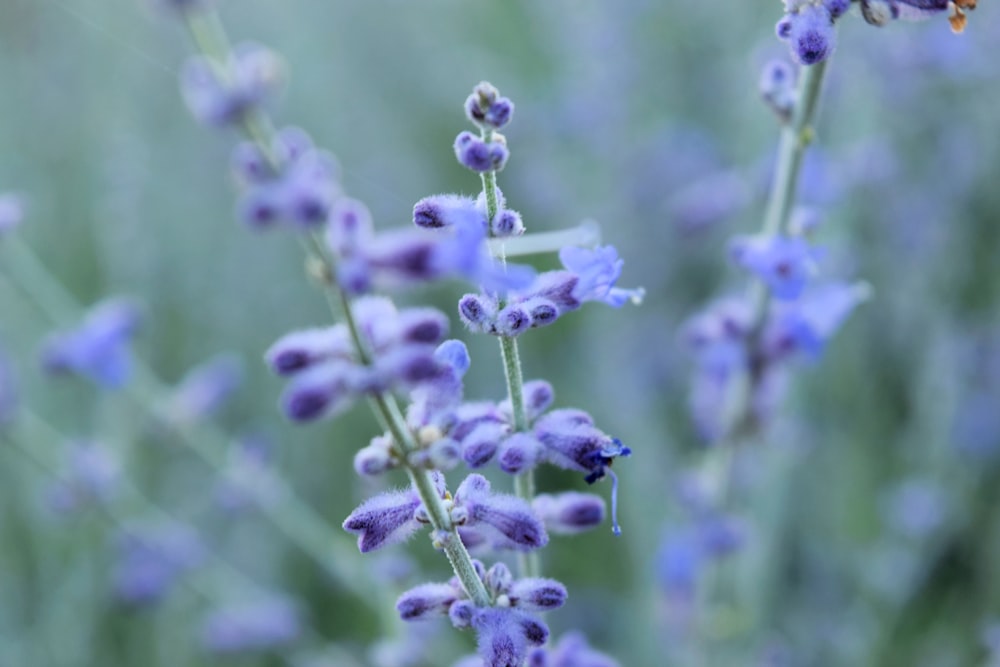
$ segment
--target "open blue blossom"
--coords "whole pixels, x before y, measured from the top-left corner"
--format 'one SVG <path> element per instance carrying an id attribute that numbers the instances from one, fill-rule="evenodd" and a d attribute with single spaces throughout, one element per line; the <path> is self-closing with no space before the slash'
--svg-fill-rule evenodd
<path id="1" fill-rule="evenodd" d="M 564 247 L 559 253 L 560 260 L 564 267 L 578 278 L 573 290 L 573 297 L 581 302 L 599 301 L 616 308 L 623 306 L 627 302 L 640 303 L 644 295 L 644 289 L 625 289 L 616 287 L 617 281 L 621 274 L 624 263 L 613 246 L 607 245 L 591 249 L 572 246 Z"/>
<path id="2" fill-rule="evenodd" d="M 734 262 L 740 267 L 753 273 L 766 284 L 775 298 L 783 300 L 792 300 L 798 298 L 805 288 L 809 278 L 814 272 L 818 254 L 804 239 L 779 236 L 739 237 L 732 242 L 730 250 Z"/>
<path id="3" fill-rule="evenodd" d="M 115 299 L 102 302 L 91 309 L 81 324 L 75 329 L 50 336 L 43 346 L 42 358 L 45 369 L 53 373 L 75 373 L 83 376 L 105 389 L 118 389 L 127 382 L 131 374 L 131 354 L 129 345 L 138 325 L 139 320 L 138 311 L 134 304 L 124 299 Z"/>
<path id="4" fill-rule="evenodd" d="M 836 332 L 856 306 L 868 298 L 870 291 L 866 285 L 833 282 L 817 286 L 805 292 L 798 301 L 782 304 L 777 307 L 769 320 L 764 333 L 765 354 L 772 359 L 777 359 L 799 350 L 813 359 L 821 354 L 827 342 Z"/>

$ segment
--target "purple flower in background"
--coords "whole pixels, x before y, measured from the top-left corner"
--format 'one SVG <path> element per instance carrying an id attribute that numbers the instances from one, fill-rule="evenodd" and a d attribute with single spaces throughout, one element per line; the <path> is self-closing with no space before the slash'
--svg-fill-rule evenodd
<path id="1" fill-rule="evenodd" d="M 192 422 L 205 418 L 219 409 L 237 389 L 243 380 L 244 371 L 242 362 L 233 355 L 224 354 L 213 358 L 190 370 L 176 387 L 168 401 L 166 412 L 169 418 L 186 423 Z"/>
<path id="2" fill-rule="evenodd" d="M 236 653 L 267 650 L 283 646 L 292 642 L 301 634 L 302 623 L 299 611 L 295 604 L 288 598 L 276 596 L 270 598 L 216 608 L 204 619 L 201 630 L 202 644 L 209 651 L 215 653 Z"/>
<path id="3" fill-rule="evenodd" d="M 568 246 L 559 251 L 560 261 L 566 269 L 577 277 L 577 282 L 573 289 L 573 297 L 580 302 L 599 301 L 616 308 L 623 306 L 627 302 L 640 303 L 644 295 L 644 289 L 623 289 L 615 286 L 621 274 L 624 263 L 613 246 L 607 245 L 591 249 Z"/>
<path id="4" fill-rule="evenodd" d="M 90 505 L 102 503 L 112 497 L 116 490 L 120 477 L 120 463 L 110 450 L 100 443 L 85 441 L 75 441 L 67 445 L 65 468 L 65 476 L 57 481 L 50 489 L 48 500 L 51 509 L 62 514 L 80 510 Z"/>
<path id="5" fill-rule="evenodd" d="M 856 306 L 868 298 L 871 290 L 864 284 L 829 283 L 817 286 L 805 292 L 798 301 L 780 305 L 776 307 L 765 328 L 763 345 L 766 355 L 772 359 L 777 359 L 799 350 L 813 359 L 821 354 L 827 342 L 836 332 Z"/>
<path id="6" fill-rule="evenodd" d="M 115 299 L 102 302 L 91 309 L 81 324 L 75 329 L 50 336 L 43 346 L 43 365 L 47 371 L 54 373 L 72 372 L 84 376 L 105 389 L 116 389 L 122 387 L 129 379 L 131 372 L 131 360 L 129 344 L 138 326 L 139 316 L 135 304 L 123 299 Z"/>
<path id="7" fill-rule="evenodd" d="M 205 56 L 193 56 L 185 64 L 180 74 L 181 91 L 192 115 L 201 123 L 218 126 L 238 122 L 242 117 L 276 90 L 282 79 L 282 68 L 280 60 L 275 53 L 264 47 L 254 44 L 238 45 L 226 62 L 220 63 Z"/>
<path id="8" fill-rule="evenodd" d="M 742 268 L 753 273 L 766 284 L 775 298 L 783 300 L 793 300 L 798 298 L 804 290 L 818 258 L 817 252 L 803 238 L 792 238 L 780 236 L 770 237 L 739 237 L 731 243 L 730 252 L 735 263 Z"/>
<path id="9" fill-rule="evenodd" d="M 534 613 L 559 608 L 565 603 L 567 596 L 565 587 L 555 580 L 538 578 L 514 579 L 506 565 L 497 562 L 486 572 L 479 561 L 474 561 L 481 578 L 491 595 L 495 607 L 476 607 L 467 597 L 458 584 L 457 578 L 446 584 L 424 584 L 404 593 L 396 606 L 404 620 L 420 620 L 447 615 L 455 627 L 462 629 L 471 627 L 476 632 L 480 658 L 488 667 L 521 667 L 531 646 L 544 645 L 549 633 L 547 626 L 535 617 Z"/>
<path id="10" fill-rule="evenodd" d="M 610 657 L 591 648 L 583 634 L 577 631 L 572 631 L 564 634 L 554 646 L 534 649 L 530 654 L 527 663 L 527 667 L 619 667 L 619 663 Z"/>
<path id="11" fill-rule="evenodd" d="M 117 536 L 115 548 L 116 556 L 112 574 L 115 596 L 123 602 L 131 605 L 154 604 L 164 597 L 181 576 L 199 565 L 204 557 L 204 549 L 197 535 L 190 527 L 180 524 L 153 524 L 126 529 Z"/>
<path id="12" fill-rule="evenodd" d="M 24 215 L 24 205 L 22 199 L 18 195 L 9 193 L 0 193 L 0 239 L 4 235 L 16 229 L 22 223 Z"/>

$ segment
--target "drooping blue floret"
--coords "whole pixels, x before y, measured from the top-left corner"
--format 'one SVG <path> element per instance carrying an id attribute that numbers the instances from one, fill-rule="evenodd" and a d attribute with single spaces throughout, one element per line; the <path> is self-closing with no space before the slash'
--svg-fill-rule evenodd
<path id="1" fill-rule="evenodd" d="M 753 273 L 766 284 L 775 298 L 782 300 L 793 300 L 799 297 L 805 288 L 810 277 L 814 272 L 818 254 L 804 239 L 780 236 L 760 236 L 756 237 L 739 237 L 732 242 L 730 248 L 731 257 L 738 266 Z"/>
<path id="2" fill-rule="evenodd" d="M 85 377 L 103 388 L 114 389 L 122 387 L 130 378 L 132 369 L 130 342 L 139 325 L 139 314 L 136 305 L 126 299 L 111 299 L 95 305 L 86 315 L 83 322 L 75 329 L 50 336 L 43 345 L 42 358 L 44 368 L 51 373 L 75 373 Z"/>

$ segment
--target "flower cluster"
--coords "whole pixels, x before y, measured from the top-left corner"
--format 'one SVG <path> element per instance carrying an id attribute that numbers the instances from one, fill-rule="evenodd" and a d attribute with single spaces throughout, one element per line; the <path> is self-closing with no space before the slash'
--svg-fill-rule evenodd
<path id="1" fill-rule="evenodd" d="M 850 9 L 852 0 L 785 0 L 786 15 L 776 25 L 777 36 L 788 42 L 792 52 L 798 62 L 804 65 L 812 65 L 827 59 L 837 46 L 834 23 Z M 865 21 L 874 26 L 883 26 L 897 19 L 920 19 L 947 12 L 954 32 L 963 32 L 967 21 L 966 11 L 976 7 L 976 0 L 857 0 Z"/>
<path id="2" fill-rule="evenodd" d="M 477 633 L 479 654 L 484 664 L 490 667 L 521 667 L 531 646 L 542 646 L 548 639 L 550 629 L 534 614 L 560 608 L 567 600 L 567 591 L 563 585 L 553 579 L 535 578 L 515 579 L 507 566 L 498 562 L 487 570 L 480 561 L 474 561 L 477 574 L 489 592 L 493 605 L 485 608 L 477 606 L 468 598 L 457 580 L 441 583 L 423 584 L 404 593 L 397 602 L 396 607 L 401 617 L 408 622 L 446 616 L 457 629 L 473 628 Z"/>

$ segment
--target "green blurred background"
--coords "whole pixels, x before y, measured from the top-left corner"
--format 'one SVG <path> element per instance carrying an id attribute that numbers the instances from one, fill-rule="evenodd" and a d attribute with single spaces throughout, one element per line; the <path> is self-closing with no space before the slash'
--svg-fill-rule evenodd
<path id="1" fill-rule="evenodd" d="M 689 355 L 677 339 L 683 321 L 714 296 L 740 289 L 743 279 L 726 261 L 727 237 L 757 228 L 778 124 L 756 95 L 762 63 L 787 51 L 772 35 L 780 2 L 521 1 L 231 0 L 219 8 L 233 41 L 258 41 L 283 54 L 289 82 L 272 110 L 279 122 L 299 125 L 339 157 L 346 191 L 369 204 L 379 228 L 407 225 L 414 201 L 435 192 L 476 193 L 479 181 L 454 162 L 450 142 L 465 125 L 461 105 L 474 83 L 487 78 L 518 105 L 506 135 L 513 155 L 499 183 L 531 231 L 556 230 L 593 218 L 627 261 L 621 284 L 647 288 L 646 304 L 616 312 L 596 305 L 522 340 L 525 375 L 551 380 L 560 406 L 581 406 L 636 453 L 615 467 L 622 479 L 621 540 L 604 530 L 554 541 L 544 552 L 545 572 L 567 583 L 572 602 L 548 619 L 554 630 L 582 626 L 595 644 L 627 665 L 982 665 L 992 658 L 981 636 L 1000 613 L 997 456 L 1000 452 L 1000 112 L 1000 9 L 985 1 L 962 37 L 950 35 L 945 19 L 874 29 L 853 15 L 842 21 L 803 197 L 827 212 L 819 240 L 829 248 L 825 272 L 869 281 L 876 296 L 857 312 L 820 362 L 802 367 L 766 441 L 739 452 L 750 481 L 735 503 L 753 528 L 749 546 L 708 575 L 727 583 L 702 587 L 693 637 L 672 632 L 655 569 L 660 540 L 683 519 L 674 499 L 678 476 L 706 456 L 686 414 Z M 377 430 L 364 405 L 333 422 L 303 427 L 287 424 L 275 407 L 282 385 L 260 362 L 263 351 L 285 331 L 329 322 L 326 302 L 303 276 L 301 248 L 289 234 L 253 234 L 236 223 L 227 156 L 236 136 L 196 126 L 178 94 L 177 71 L 192 47 L 180 24 L 136 0 L 1 0 L 0 19 L 0 190 L 23 194 L 28 210 L 20 237 L 81 305 L 118 293 L 138 298 L 146 314 L 137 354 L 168 385 L 215 352 L 233 351 L 245 360 L 246 383 L 216 423 L 224 433 L 265 432 L 276 444 L 276 468 L 298 495 L 335 527 L 372 488 L 356 479 L 350 458 Z M 151 425 L 127 396 L 99 396 L 82 383 L 42 378 L 36 360 L 39 341 L 55 326 L 25 297 L 9 264 L 0 266 L 0 343 L 15 362 L 23 403 L 53 427 L 0 450 L 0 667 L 304 664 L 330 643 L 344 651 L 321 664 L 365 664 L 365 647 L 384 633 L 387 601 L 361 605 L 262 516 L 226 517 L 211 506 L 214 471 Z M 183 585 L 153 610 L 122 608 L 109 594 L 112 525 L 98 512 L 63 520 L 45 510 L 45 490 L 65 437 L 111 442 L 143 497 L 197 529 L 213 552 L 245 579 L 299 598 L 311 631 L 284 652 L 215 658 L 199 648 L 197 622 L 210 603 Z M 941 519 L 917 538 L 899 529 L 886 509 L 900 484 L 915 480 L 932 487 Z M 504 383 L 495 343 L 461 333 L 473 352 L 467 396 L 499 399 Z M 449 665 L 472 640 L 445 629 L 423 665 Z M 447 567 L 421 538 L 394 550 L 415 556 L 428 579 L 443 579 Z M 400 303 L 432 302 L 450 313 L 463 285 L 400 294 Z M 544 471 L 542 489 L 584 488 L 579 475 Z"/>

